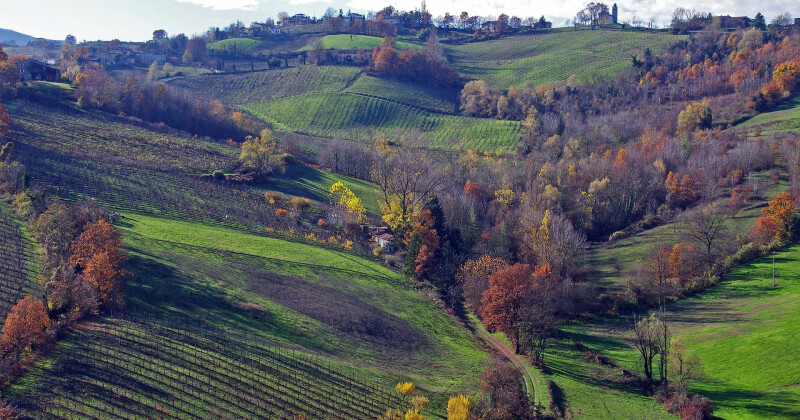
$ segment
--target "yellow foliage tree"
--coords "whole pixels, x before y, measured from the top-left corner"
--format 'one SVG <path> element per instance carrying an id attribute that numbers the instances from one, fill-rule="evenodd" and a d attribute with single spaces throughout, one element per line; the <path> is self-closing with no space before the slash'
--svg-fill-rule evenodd
<path id="1" fill-rule="evenodd" d="M 508 188 L 505 188 L 494 191 L 495 199 L 502 204 L 507 205 L 511 204 L 515 197 L 514 191 Z"/>
<path id="2" fill-rule="evenodd" d="M 410 409 L 406 412 L 405 416 L 405 420 L 424 420 L 424 419 L 423 415 L 416 410 L 414 409 Z"/>
<path id="3" fill-rule="evenodd" d="M 261 171 L 263 173 L 269 173 L 271 170 L 271 157 L 275 154 L 276 142 L 272 132 L 270 129 L 263 129 L 258 137 L 248 136 L 242 145 L 240 154 L 238 159 L 242 165 Z"/>
<path id="4" fill-rule="evenodd" d="M 415 387 L 413 383 L 409 382 L 401 382 L 396 385 L 396 388 L 397 392 L 405 396 L 409 396 L 414 394 L 415 390 Z"/>
<path id="5" fill-rule="evenodd" d="M 412 221 L 416 218 L 420 211 L 420 207 L 419 203 L 411 203 L 411 207 L 405 211 L 400 198 L 397 194 L 391 194 L 389 197 L 387 202 L 380 204 L 380 207 L 382 218 L 393 231 L 401 231 L 405 228 L 414 225 Z"/>
<path id="6" fill-rule="evenodd" d="M 696 129 L 704 129 L 711 128 L 713 120 L 712 111 L 708 103 L 709 102 L 694 102 L 688 105 L 684 110 L 679 113 L 678 120 L 678 133 L 690 133 Z"/>
<path id="7" fill-rule="evenodd" d="M 336 207 L 338 212 L 345 213 L 341 215 L 346 221 L 363 222 L 366 218 L 366 210 L 361 200 L 343 183 L 340 181 L 333 184 L 330 188 L 330 201 L 332 205 Z"/>
<path id="8" fill-rule="evenodd" d="M 450 398 L 447 406 L 448 420 L 467 420 L 471 411 L 473 406 L 473 402 L 471 397 L 463 395 L 454 396 Z"/>

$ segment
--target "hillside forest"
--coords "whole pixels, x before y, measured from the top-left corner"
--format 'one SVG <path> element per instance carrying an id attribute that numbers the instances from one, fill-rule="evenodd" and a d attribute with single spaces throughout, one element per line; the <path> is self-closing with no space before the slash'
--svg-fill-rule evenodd
<path id="1" fill-rule="evenodd" d="M 321 19 L 286 12 L 246 27 L 241 21 L 189 37 L 159 29 L 146 42 L 42 40 L 0 48 L 0 419 L 137 418 L 416 419 L 546 419 L 577 418 L 786 419 L 800 417 L 800 366 L 793 357 L 800 329 L 800 24 L 787 13 L 773 18 L 720 16 L 678 7 L 668 27 L 619 19 L 617 6 L 591 2 L 562 28 L 543 17 L 431 15 L 424 4 L 411 12 L 389 7 L 363 15 L 329 8 Z"/>

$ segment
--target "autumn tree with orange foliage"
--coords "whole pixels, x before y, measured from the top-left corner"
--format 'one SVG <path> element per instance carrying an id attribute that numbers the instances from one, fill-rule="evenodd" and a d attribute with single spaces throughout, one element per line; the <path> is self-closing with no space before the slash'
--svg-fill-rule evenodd
<path id="1" fill-rule="evenodd" d="M 797 235 L 800 228 L 800 211 L 795 203 L 795 199 L 790 193 L 778 193 L 774 199 L 768 202 L 768 207 L 762 209 L 762 215 L 756 221 L 754 226 L 750 232 L 750 236 L 761 243 L 765 244 L 775 240 L 780 241 L 786 241 Z"/>
<path id="2" fill-rule="evenodd" d="M 0 420 L 15 420 L 19 417 L 14 413 L 14 408 L 10 405 L 4 401 L 0 400 Z"/>
<path id="3" fill-rule="evenodd" d="M 3 326 L 3 336 L 1 342 L 4 353 L 13 353 L 18 360 L 23 353 L 41 341 L 50 322 L 43 303 L 29 295 L 17 303 L 11 310 L 7 316 Z"/>
<path id="4" fill-rule="evenodd" d="M 517 263 L 509 267 L 496 272 L 489 277 L 489 288 L 483 293 L 482 306 L 483 319 L 489 329 L 493 331 L 502 331 L 515 344 L 515 353 L 520 351 L 519 328 L 523 321 L 522 316 L 522 309 L 526 306 L 529 295 L 533 288 L 533 268 L 527 264 Z"/>
<path id="5" fill-rule="evenodd" d="M 121 306 L 123 302 L 120 293 L 125 272 L 121 267 L 126 258 L 121 251 L 121 237 L 119 231 L 103 218 L 94 223 L 89 223 L 82 234 L 71 244 L 72 254 L 68 262 L 83 275 L 83 279 L 93 285 L 98 289 L 100 305 L 111 308 Z"/>
<path id="6" fill-rule="evenodd" d="M 462 295 L 467 308 L 477 316 L 482 317 L 482 303 L 483 293 L 489 288 L 489 277 L 496 272 L 508 268 L 509 264 L 501 258 L 484 255 L 477 259 L 468 261 L 461 266 L 456 274 L 456 279 L 462 287 Z"/>

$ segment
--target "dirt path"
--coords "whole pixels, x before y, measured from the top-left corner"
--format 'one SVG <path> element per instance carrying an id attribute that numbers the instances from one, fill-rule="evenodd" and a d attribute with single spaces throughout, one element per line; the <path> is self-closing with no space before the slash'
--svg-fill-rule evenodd
<path id="1" fill-rule="evenodd" d="M 533 374 L 531 372 L 526 362 L 514 352 L 515 351 L 497 338 L 493 336 L 481 325 L 474 325 L 476 333 L 498 351 L 502 355 L 507 358 L 522 372 L 527 395 L 530 398 L 533 392 L 534 404 L 538 404 L 539 401 Z"/>

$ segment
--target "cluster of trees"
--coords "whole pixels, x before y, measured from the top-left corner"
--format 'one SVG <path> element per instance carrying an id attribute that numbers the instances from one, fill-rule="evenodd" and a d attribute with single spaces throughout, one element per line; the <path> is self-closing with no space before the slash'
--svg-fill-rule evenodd
<path id="1" fill-rule="evenodd" d="M 773 200 L 768 202 L 768 206 L 762 209 L 762 215 L 756 221 L 750 233 L 751 238 L 759 244 L 767 245 L 773 242 L 782 243 L 789 243 L 800 237 L 800 209 L 798 209 L 797 198 L 790 193 L 778 193 Z"/>
<path id="2" fill-rule="evenodd" d="M 113 78 L 102 68 L 88 68 L 75 75 L 73 82 L 77 87 L 75 95 L 80 106 L 98 109 L 115 114 L 131 116 L 150 122 L 159 122 L 193 134 L 221 139 L 234 138 L 243 139 L 255 130 L 256 124 L 240 111 L 231 110 L 215 99 L 209 102 L 191 96 L 187 93 L 167 88 L 164 84 L 149 82 L 133 75 L 122 81 Z"/>
<path id="3" fill-rule="evenodd" d="M 507 361 L 497 358 L 493 358 L 482 373 L 480 377 L 480 387 L 483 397 L 477 400 L 470 396 L 461 394 L 449 397 L 447 408 L 447 420 L 485 419 L 490 420 L 517 419 L 527 420 L 542 418 L 542 405 L 532 405 L 522 386 L 517 368 Z M 399 382 L 396 387 L 396 391 L 405 399 L 408 409 L 391 409 L 381 416 L 380 420 L 424 420 L 427 407 L 429 400 L 410 382 Z"/>
<path id="4" fill-rule="evenodd" d="M 713 406 L 708 398 L 698 395 L 691 395 L 688 390 L 687 383 L 691 380 L 700 378 L 704 369 L 698 357 L 687 353 L 685 339 L 682 334 L 674 335 L 669 327 L 669 320 L 661 306 L 659 311 L 646 317 L 634 317 L 629 339 L 638 352 L 641 360 L 646 379 L 650 381 L 655 380 L 655 373 L 653 367 L 653 363 L 658 356 L 658 381 L 660 385 L 656 396 L 669 412 L 684 419 L 707 419 L 712 418 Z"/>
<path id="5" fill-rule="evenodd" d="M 577 25 L 590 25 L 593 27 L 607 23 L 611 23 L 610 21 L 606 23 L 605 19 L 610 16 L 608 4 L 598 2 L 598 3 L 592 2 L 577 13 L 574 19 L 574 23 Z"/>
<path id="6" fill-rule="evenodd" d="M 510 16 L 503 13 L 496 17 L 492 16 L 469 15 L 467 11 L 463 11 L 457 15 L 453 15 L 446 13 L 442 16 L 432 19 L 436 26 L 447 29 L 458 29 L 466 31 L 474 31 L 481 30 L 485 22 L 494 22 L 495 26 L 494 33 L 501 34 L 524 28 L 544 28 L 547 22 L 544 16 L 537 18 L 528 16 L 524 18 L 514 15 Z"/>
<path id="7" fill-rule="evenodd" d="M 44 292 L 42 296 L 27 296 L 14 306 L 5 320 L 0 348 L 0 383 L 4 382 L 17 373 L 26 361 L 45 351 L 64 330 L 87 314 L 121 307 L 123 303 L 121 295 L 122 283 L 127 271 L 123 269 L 126 258 L 122 250 L 120 232 L 107 221 L 112 217 L 93 202 L 80 202 L 74 205 L 49 200 L 46 196 L 26 190 L 5 190 L 13 196 L 12 205 L 18 217 L 27 223 L 29 230 L 41 248 L 41 275 L 38 280 L 43 286 Z"/>
<path id="8" fill-rule="evenodd" d="M 408 50 L 398 53 L 393 39 L 388 37 L 383 40 L 380 47 L 373 50 L 370 69 L 375 75 L 388 78 L 393 78 L 436 87 L 453 87 L 458 83 L 459 77 L 455 70 L 448 64 L 438 40 L 435 30 L 433 30 L 428 38 L 426 47 L 423 52 Z"/>
<path id="9" fill-rule="evenodd" d="M 687 34 L 692 31 L 709 30 L 721 30 L 723 17 L 719 16 L 714 16 L 710 13 L 682 7 L 678 7 L 672 12 L 670 28 L 674 34 Z M 791 15 L 787 12 L 775 16 L 768 25 L 763 14 L 759 12 L 751 20 L 748 16 L 743 17 L 740 24 L 737 22 L 742 28 L 754 28 L 761 31 L 772 30 L 778 30 L 782 28 L 793 24 Z"/>

